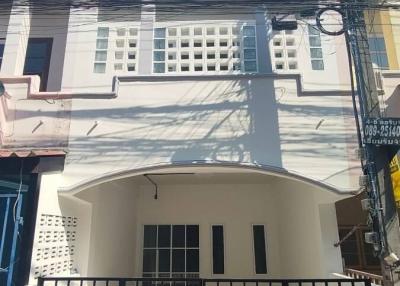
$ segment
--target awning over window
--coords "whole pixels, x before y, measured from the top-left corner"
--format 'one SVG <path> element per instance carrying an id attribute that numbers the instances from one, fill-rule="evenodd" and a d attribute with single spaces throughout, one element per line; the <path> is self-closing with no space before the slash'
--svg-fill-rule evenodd
<path id="1" fill-rule="evenodd" d="M 17 157 L 23 158 L 28 157 L 32 157 L 53 156 L 65 156 L 67 152 L 65 150 L 59 149 L 33 149 L 35 150 L 30 149 L 16 150 L 4 149 L 0 149 L 0 158 Z"/>

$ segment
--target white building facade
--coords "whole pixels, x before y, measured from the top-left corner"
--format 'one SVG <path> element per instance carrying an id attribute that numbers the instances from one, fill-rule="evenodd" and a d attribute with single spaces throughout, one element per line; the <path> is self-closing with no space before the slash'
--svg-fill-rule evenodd
<path id="1" fill-rule="evenodd" d="M 312 19 L 303 20 L 294 31 L 272 31 L 268 10 L 245 10 L 240 13 L 176 13 L 151 5 L 120 10 L 112 10 L 102 6 L 85 9 L 61 9 L 56 13 L 43 13 L 40 9 L 21 7 L 15 0 L 8 12 L 0 14 L 2 58 L 0 78 L 7 92 L 2 98 L 1 137 L 3 150 L 41 150 L 66 152 L 63 172 L 41 173 L 40 194 L 31 262 L 30 285 L 40 276 L 192 277 L 293 278 L 327 278 L 343 269 L 340 249 L 334 246 L 338 239 L 335 202 L 359 191 L 358 180 L 361 170 L 355 154 L 357 139 L 348 81 L 349 75 L 344 38 L 321 35 Z"/>

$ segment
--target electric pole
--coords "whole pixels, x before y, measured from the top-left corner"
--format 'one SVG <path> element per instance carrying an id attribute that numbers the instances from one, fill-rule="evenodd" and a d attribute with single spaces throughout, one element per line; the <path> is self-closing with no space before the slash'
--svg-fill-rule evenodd
<path id="1" fill-rule="evenodd" d="M 400 264 L 387 258 L 395 256 L 400 257 L 400 240 L 399 221 L 393 194 L 389 164 L 399 145 L 387 140 L 385 130 L 390 130 L 399 123 L 400 119 L 382 120 L 374 70 L 372 64 L 368 42 L 368 36 L 364 16 L 364 1 L 356 0 L 349 0 L 345 2 L 343 17 L 344 28 L 353 60 L 357 90 L 363 139 L 362 145 L 363 163 L 363 171 L 366 177 L 366 192 L 368 196 L 368 210 L 369 214 L 368 223 L 372 227 L 372 232 L 366 234 L 365 239 L 372 244 L 381 261 L 382 273 L 385 285 L 399 284 L 398 275 L 394 274 L 395 268 Z M 381 136 L 377 141 L 366 139 L 367 135 Z"/>

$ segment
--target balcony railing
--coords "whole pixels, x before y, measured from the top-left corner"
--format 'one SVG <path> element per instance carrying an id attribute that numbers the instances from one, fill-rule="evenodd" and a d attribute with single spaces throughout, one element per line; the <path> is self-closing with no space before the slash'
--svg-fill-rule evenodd
<path id="1" fill-rule="evenodd" d="M 202 279 L 198 278 L 194 279 L 168 278 L 138 278 L 92 277 L 47 277 L 43 278 L 38 278 L 38 286 L 371 286 L 371 280 L 367 279 Z"/>
<path id="2" fill-rule="evenodd" d="M 353 269 L 346 268 L 344 272 L 344 274 L 350 277 L 357 279 L 370 279 L 373 284 L 379 285 L 383 285 L 383 277 L 379 275 L 369 273 Z"/>

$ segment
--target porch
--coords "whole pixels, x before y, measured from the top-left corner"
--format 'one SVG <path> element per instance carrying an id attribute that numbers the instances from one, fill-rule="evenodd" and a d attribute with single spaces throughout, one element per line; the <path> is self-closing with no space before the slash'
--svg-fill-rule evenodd
<path id="1" fill-rule="evenodd" d="M 158 285 L 176 285 L 180 283 L 239 286 L 286 284 L 288 280 L 275 280 L 283 277 L 288 279 L 333 278 L 332 273 L 343 273 L 340 249 L 333 245 L 339 240 L 334 202 L 344 197 L 310 182 L 271 173 L 267 174 L 238 168 L 186 167 L 172 170 L 158 170 L 143 174 L 128 175 L 123 178 L 115 178 L 66 194 L 54 192 L 54 185 L 59 179 L 57 174 L 43 176 L 35 243 L 32 260 L 32 277 L 30 285 L 47 282 L 43 285 L 76 285 L 87 285 L 107 285 L 141 285 L 151 281 Z M 295 280 L 315 286 L 311 280 Z M 312 280 L 316 283 L 329 283 L 324 280 Z M 141 278 L 123 279 L 119 277 L 145 277 Z M 83 278 L 79 277 L 111 277 L 107 278 Z M 213 279 L 199 279 L 205 277 Z"/>

